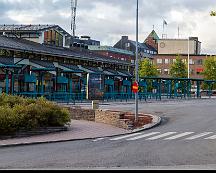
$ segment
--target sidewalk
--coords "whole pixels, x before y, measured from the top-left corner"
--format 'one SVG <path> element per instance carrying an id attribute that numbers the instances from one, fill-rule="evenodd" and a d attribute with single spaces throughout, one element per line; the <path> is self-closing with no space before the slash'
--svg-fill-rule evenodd
<path id="1" fill-rule="evenodd" d="M 119 135 L 131 133 L 133 131 L 126 130 L 109 125 L 100 123 L 90 122 L 88 121 L 72 120 L 71 126 L 68 131 L 57 133 L 52 134 L 40 135 L 29 137 L 19 138 L 4 140 L 0 140 L 0 147 L 12 146 L 25 145 L 35 144 L 46 143 L 58 142 L 67 141 L 79 140 L 88 139 L 93 139 L 97 138 L 104 137 Z"/>
<path id="2" fill-rule="evenodd" d="M 140 129 L 133 130 L 127 130 L 119 128 L 109 125 L 101 123 L 97 123 L 88 121 L 78 120 L 72 120 L 71 125 L 68 131 L 65 131 L 56 133 L 27 137 L 10 139 L 6 140 L 0 140 L 0 148 L 3 147 L 17 146 L 26 145 L 36 144 L 47 143 L 61 142 L 72 141 L 77 140 L 92 139 L 122 135 L 133 133 L 147 129 L 151 128 L 161 123 L 161 118 L 157 116 L 153 115 L 150 115 L 154 118 L 153 119 L 151 124 L 147 124 Z"/>

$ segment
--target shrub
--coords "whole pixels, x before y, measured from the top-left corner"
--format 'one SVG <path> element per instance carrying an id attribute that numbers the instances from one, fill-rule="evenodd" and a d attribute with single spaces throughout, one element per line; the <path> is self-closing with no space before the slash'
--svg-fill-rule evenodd
<path id="1" fill-rule="evenodd" d="M 0 135 L 7 134 L 5 135 L 12 134 L 13 134 L 18 130 L 19 126 L 19 120 L 18 116 L 14 113 L 13 109 L 12 109 L 8 106 L 0 106 Z"/>
<path id="2" fill-rule="evenodd" d="M 34 129 L 41 127 L 55 127 L 67 125 L 70 123 L 70 115 L 68 110 L 59 106 L 58 105 L 43 98 L 40 98 L 36 100 L 34 99 L 27 99 L 22 97 L 16 96 L 11 96 L 1 95 L 0 98 L 0 135 L 13 133 L 21 129 L 29 130 Z"/>

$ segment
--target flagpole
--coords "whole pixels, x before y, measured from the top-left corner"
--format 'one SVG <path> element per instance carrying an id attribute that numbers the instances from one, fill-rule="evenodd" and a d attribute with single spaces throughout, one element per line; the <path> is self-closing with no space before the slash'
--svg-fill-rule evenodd
<path id="1" fill-rule="evenodd" d="M 139 4 L 138 0 L 137 0 L 137 4 L 136 17 L 136 62 L 135 75 L 135 79 L 138 85 L 139 78 L 138 73 L 138 67 L 139 69 L 138 64 L 138 12 Z M 135 93 L 135 122 L 139 121 L 138 120 L 138 93 L 139 92 Z"/>

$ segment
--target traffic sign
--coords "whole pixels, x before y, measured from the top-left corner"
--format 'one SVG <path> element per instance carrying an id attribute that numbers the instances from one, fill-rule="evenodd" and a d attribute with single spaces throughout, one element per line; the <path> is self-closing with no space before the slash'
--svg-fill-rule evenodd
<path id="1" fill-rule="evenodd" d="M 137 82 L 134 82 L 132 87 L 132 91 L 135 93 L 139 93 L 138 92 L 139 87 Z"/>

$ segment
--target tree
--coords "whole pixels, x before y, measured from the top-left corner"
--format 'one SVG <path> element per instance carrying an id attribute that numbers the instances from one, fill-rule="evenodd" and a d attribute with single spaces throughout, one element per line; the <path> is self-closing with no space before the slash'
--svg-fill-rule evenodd
<path id="1" fill-rule="evenodd" d="M 204 62 L 204 70 L 203 74 L 205 79 L 208 80 L 216 80 L 216 56 L 209 56 L 211 57 L 207 57 L 207 58 Z"/>
<path id="2" fill-rule="evenodd" d="M 176 58 L 176 62 L 171 65 L 170 71 L 170 75 L 174 78 L 187 78 L 188 73 L 187 71 L 187 67 L 185 63 L 184 63 L 180 57 L 180 56 L 179 54 Z"/>
<path id="3" fill-rule="evenodd" d="M 158 74 L 157 68 L 149 59 L 145 59 L 141 61 L 140 60 L 139 67 L 139 74 L 140 78 L 149 77 L 157 77 L 159 73 Z"/>
<path id="4" fill-rule="evenodd" d="M 210 14 L 210 16 L 216 16 L 216 11 L 211 11 Z"/>

